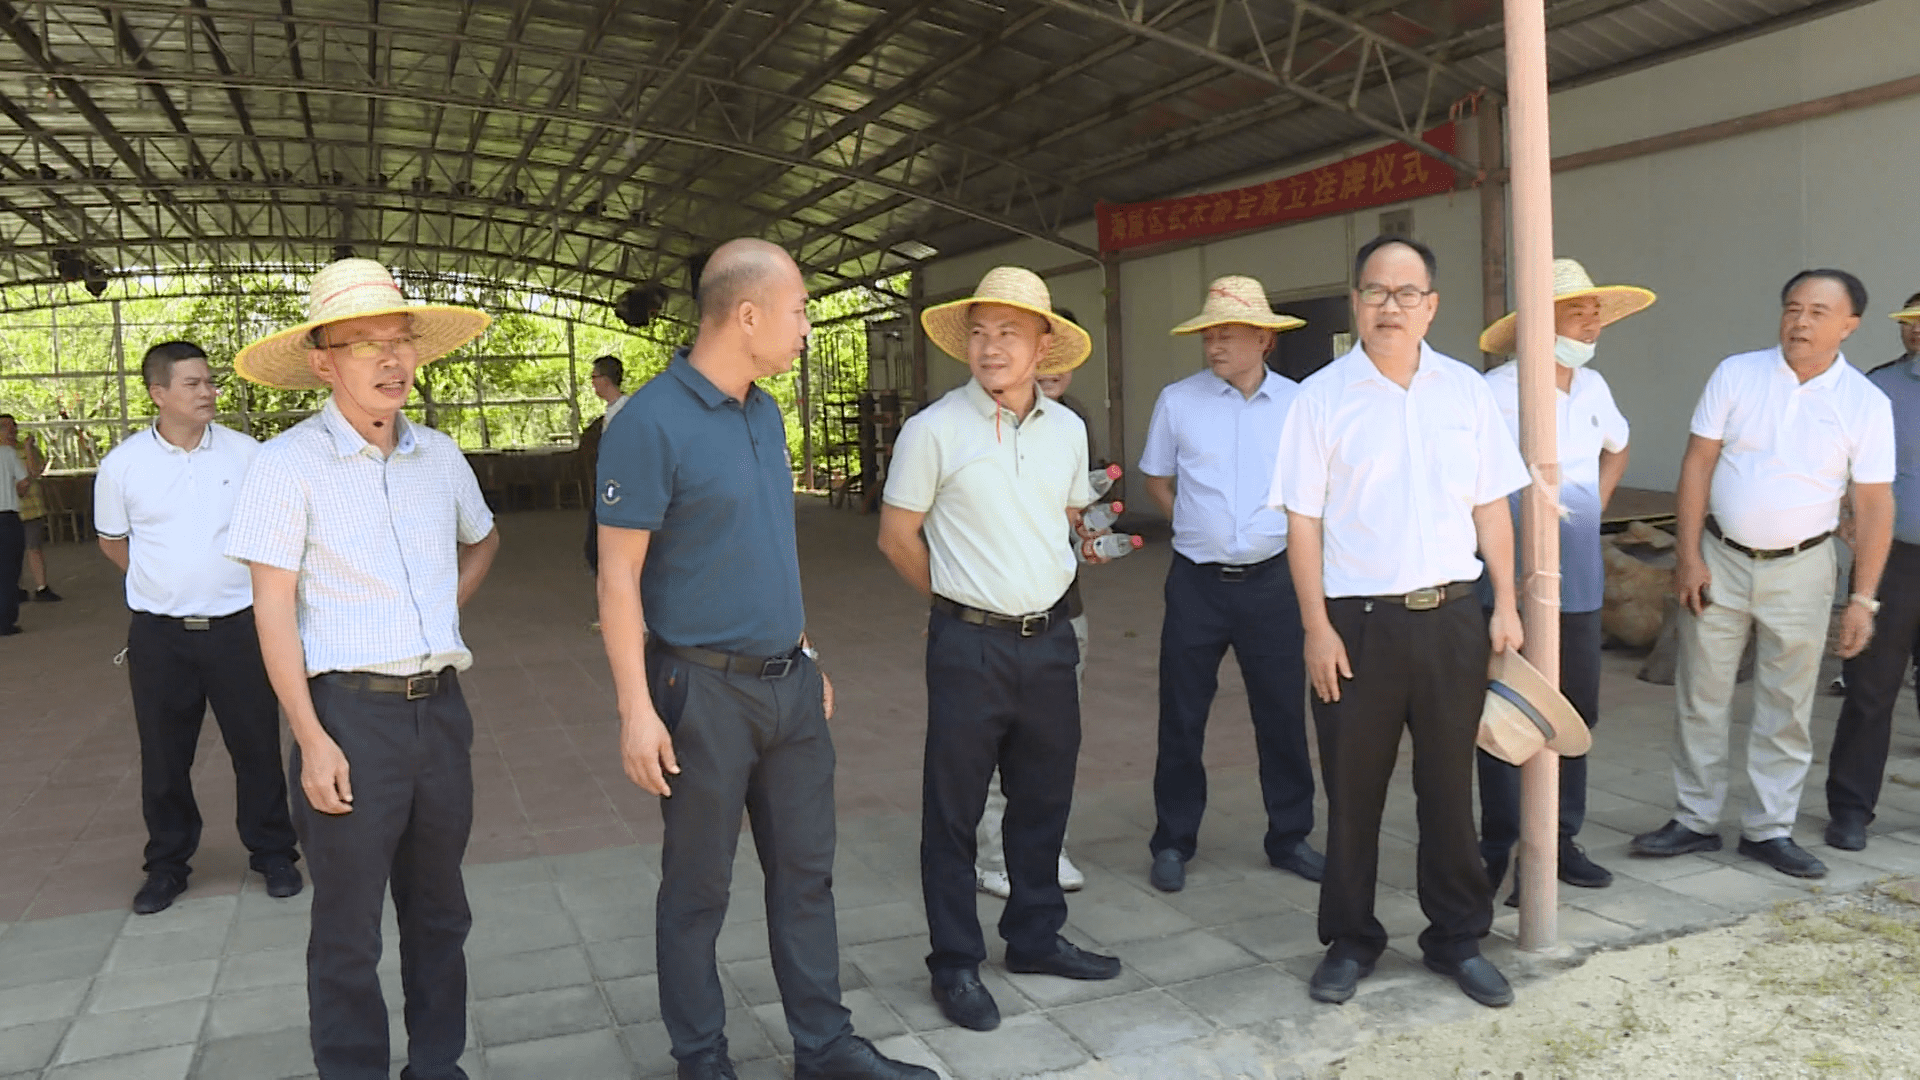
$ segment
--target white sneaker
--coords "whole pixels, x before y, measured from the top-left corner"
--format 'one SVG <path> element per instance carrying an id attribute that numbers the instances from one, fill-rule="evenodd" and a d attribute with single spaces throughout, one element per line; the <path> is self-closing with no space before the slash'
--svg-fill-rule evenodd
<path id="1" fill-rule="evenodd" d="M 989 871 L 976 868 L 976 884 L 978 891 L 1003 899 L 1009 898 L 1011 891 L 1010 879 L 1005 871 Z"/>
<path id="2" fill-rule="evenodd" d="M 1059 857 L 1058 864 L 1058 879 L 1062 889 L 1069 892 L 1081 890 L 1085 884 L 1085 876 L 1073 863 L 1063 850 Z"/>

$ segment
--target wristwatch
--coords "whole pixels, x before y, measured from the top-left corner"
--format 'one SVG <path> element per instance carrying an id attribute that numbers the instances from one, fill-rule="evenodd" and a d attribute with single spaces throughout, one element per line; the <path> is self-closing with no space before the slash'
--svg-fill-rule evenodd
<path id="1" fill-rule="evenodd" d="M 1858 604 L 1867 610 L 1870 615 L 1877 615 L 1881 608 L 1881 602 L 1873 597 L 1860 593 L 1852 593 L 1849 599 L 1851 603 Z"/>

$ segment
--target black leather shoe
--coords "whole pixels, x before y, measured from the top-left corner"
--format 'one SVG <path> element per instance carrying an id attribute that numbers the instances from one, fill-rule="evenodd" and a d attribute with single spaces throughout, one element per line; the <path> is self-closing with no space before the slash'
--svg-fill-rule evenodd
<path id="1" fill-rule="evenodd" d="M 794 1080 L 937 1080 L 937 1073 L 924 1067 L 890 1059 L 879 1053 L 872 1043 L 861 1037 L 849 1035 L 835 1042 L 821 1058 L 809 1064 L 796 1064 Z"/>
<path id="2" fill-rule="evenodd" d="M 167 909 L 179 895 L 187 889 L 186 876 L 165 871 L 149 873 L 147 880 L 134 898 L 132 909 L 135 914 L 153 914 Z"/>
<path id="3" fill-rule="evenodd" d="M 1311 977 L 1309 985 L 1310 997 L 1314 1000 L 1327 1003 L 1344 1003 L 1355 995 L 1358 980 L 1372 974 L 1375 964 L 1373 960 L 1336 959 L 1330 952 L 1318 965 Z"/>
<path id="4" fill-rule="evenodd" d="M 1723 848 L 1720 835 L 1696 833 L 1671 819 L 1661 829 L 1635 836 L 1630 845 L 1630 854 L 1647 857 L 1667 857 L 1690 853 L 1719 851 Z"/>
<path id="5" fill-rule="evenodd" d="M 1009 971 L 1025 974 L 1048 974 L 1066 978 L 1087 981 L 1103 981 L 1118 977 L 1122 970 L 1119 958 L 1086 951 L 1063 938 L 1056 937 L 1055 949 L 1052 953 L 1038 956 L 1023 956 L 1009 947 L 1006 957 L 1006 965 Z"/>
<path id="6" fill-rule="evenodd" d="M 935 1000 L 944 1015 L 955 1024 L 974 1031 L 991 1031 L 1000 1025 L 1000 1015 L 993 997 L 978 977 L 977 972 L 969 969 L 954 969 L 934 973 L 932 991 Z"/>
<path id="7" fill-rule="evenodd" d="M 1290 871 L 1311 882 L 1321 882 L 1324 875 L 1325 861 L 1324 856 L 1312 848 L 1306 840 L 1301 840 L 1289 851 L 1280 857 L 1270 857 L 1270 865 L 1278 869 Z"/>
<path id="8" fill-rule="evenodd" d="M 1425 959 L 1425 964 L 1430 970 L 1454 979 L 1462 991 L 1472 1000 L 1489 1007 L 1504 1007 L 1511 1004 L 1514 998 L 1510 984 L 1494 965 L 1482 956 L 1475 955 L 1459 962 L 1440 961 L 1430 957 Z"/>
<path id="9" fill-rule="evenodd" d="M 303 878 L 289 857 L 280 856 L 269 860 L 261 870 L 266 883 L 266 889 L 269 896 L 276 898 L 288 898 L 299 894 L 304 886 Z"/>
<path id="10" fill-rule="evenodd" d="M 1581 888 L 1602 888 L 1612 885 L 1614 878 L 1611 872 L 1593 862 L 1579 845 L 1570 838 L 1564 837 L 1559 841 L 1558 862 L 1558 877 L 1561 882 Z"/>
<path id="11" fill-rule="evenodd" d="M 737 1080 L 737 1075 L 724 1049 L 712 1049 L 677 1063 L 677 1080 Z"/>
<path id="12" fill-rule="evenodd" d="M 1833 812 L 1824 836 L 1825 842 L 1833 848 L 1849 851 L 1863 850 L 1867 843 L 1866 828 L 1870 818 L 1856 810 L 1842 810 Z"/>
<path id="13" fill-rule="evenodd" d="M 33 592 L 33 600 L 37 602 L 55 602 L 62 601 L 62 597 L 49 587 L 42 586 Z"/>
<path id="14" fill-rule="evenodd" d="M 1178 851 L 1173 849 L 1167 849 L 1155 854 L 1150 873 L 1150 883 L 1157 889 L 1164 892 L 1178 892 L 1184 888 L 1185 880 L 1184 859 Z"/>
<path id="15" fill-rule="evenodd" d="M 1758 842 L 1742 838 L 1737 849 L 1739 854 L 1761 861 L 1782 873 L 1799 878 L 1822 878 L 1829 872 L 1824 863 L 1805 851 L 1786 836 Z"/>
<path id="16" fill-rule="evenodd" d="M 1504 902 L 1504 906 L 1511 908 L 1518 908 L 1520 904 L 1520 889 L 1517 881 L 1513 889 L 1512 889 Z"/>

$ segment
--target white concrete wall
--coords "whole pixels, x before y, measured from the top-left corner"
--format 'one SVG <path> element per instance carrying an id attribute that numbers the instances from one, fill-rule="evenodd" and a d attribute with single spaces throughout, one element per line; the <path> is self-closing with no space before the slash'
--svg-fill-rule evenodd
<path id="1" fill-rule="evenodd" d="M 1596 361 L 1635 429 L 1629 485 L 1672 489 L 1693 403 L 1714 365 L 1725 355 L 1776 342 L 1779 285 L 1806 266 L 1833 265 L 1859 273 L 1872 293 L 1872 307 L 1846 352 L 1856 366 L 1871 368 L 1900 351 L 1888 312 L 1919 287 L 1920 96 L 1831 117 L 1671 152 L 1555 176 L 1556 252 L 1581 259 L 1598 280 L 1644 284 L 1662 296 L 1656 307 L 1608 331 Z M 1740 116 L 1914 74 L 1920 36 L 1914 0 L 1882 0 L 1807 24 L 1553 96 L 1553 151 L 1558 156 Z M 1376 233 L 1378 209 L 1252 234 L 1123 265 L 1126 465 L 1134 466 L 1158 389 L 1198 365 L 1197 342 L 1167 337 L 1167 329 L 1196 310 L 1207 280 L 1226 273 L 1252 273 L 1277 295 L 1332 291 L 1347 280 L 1352 249 Z M 1413 201 L 1414 232 L 1439 253 L 1441 306 L 1429 340 L 1439 349 L 1473 363 L 1480 319 L 1478 202 L 1471 191 Z M 1100 271 L 1087 271 L 1052 281 L 1056 302 L 1074 308 L 1094 334 L 1095 350 L 1074 390 L 1095 412 L 1095 435 L 1106 452 L 1104 339 Z M 986 268 L 1008 261 L 1040 269 L 1072 261 L 1071 252 L 1027 240 L 931 266 L 929 294 L 969 288 Z M 938 390 L 959 384 L 965 368 L 930 351 L 930 382 Z M 1092 225 L 1074 228 L 1073 237 L 1092 245 Z"/>

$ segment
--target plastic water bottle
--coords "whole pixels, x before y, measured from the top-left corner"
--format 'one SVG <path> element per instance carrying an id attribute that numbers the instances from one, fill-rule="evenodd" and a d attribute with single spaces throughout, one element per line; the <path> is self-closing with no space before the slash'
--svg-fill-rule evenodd
<path id="1" fill-rule="evenodd" d="M 1086 510 L 1082 517 L 1082 525 L 1086 530 L 1095 532 L 1112 527 L 1124 509 L 1124 504 L 1118 500 L 1108 504 L 1097 504 Z"/>
<path id="2" fill-rule="evenodd" d="M 1129 554 L 1143 546 L 1144 540 L 1141 536 L 1119 533 L 1110 533 L 1095 538 L 1086 542 L 1085 547 L 1090 550 L 1090 557 L 1104 558 L 1109 560 L 1117 559 Z"/>
<path id="3" fill-rule="evenodd" d="M 1089 473 L 1089 481 L 1095 499 L 1103 498 L 1123 473 L 1122 467 L 1117 464 L 1111 464 L 1102 469 L 1094 470 Z"/>

